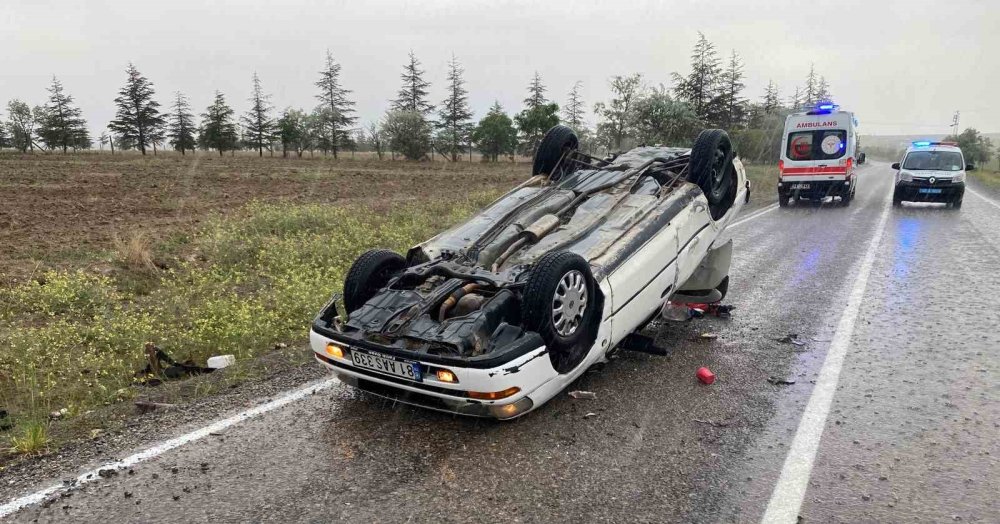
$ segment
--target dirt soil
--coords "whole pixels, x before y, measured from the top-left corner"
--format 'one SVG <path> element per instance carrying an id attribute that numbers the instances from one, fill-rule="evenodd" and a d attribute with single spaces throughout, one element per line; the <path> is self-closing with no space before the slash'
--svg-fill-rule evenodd
<path id="1" fill-rule="evenodd" d="M 248 154 L 220 157 L 213 154 L 143 156 L 130 152 L 123 154 L 0 154 L 0 276 L 24 278 L 40 267 L 79 267 L 111 248 L 113 237 L 138 229 L 151 236 L 154 241 L 168 240 L 172 235 L 190 231 L 213 212 L 226 212 L 253 200 L 267 201 L 314 202 L 368 201 L 376 211 L 396 202 L 456 196 L 492 189 L 508 188 L 528 177 L 530 167 L 526 163 L 434 162 L 415 163 L 401 161 L 323 157 L 305 158 L 256 157 Z"/>

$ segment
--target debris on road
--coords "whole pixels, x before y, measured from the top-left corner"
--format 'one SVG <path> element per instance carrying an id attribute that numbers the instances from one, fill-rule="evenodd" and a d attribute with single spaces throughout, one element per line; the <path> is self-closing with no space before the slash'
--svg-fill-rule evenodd
<path id="1" fill-rule="evenodd" d="M 214 356 L 210 357 L 207 361 L 207 367 L 213 369 L 222 369 L 235 364 L 236 360 L 235 355 L 228 354 L 226 355 L 222 355 Z"/>
<path id="2" fill-rule="evenodd" d="M 777 339 L 775 339 L 779 342 L 784 343 L 789 343 L 798 346 L 805 346 L 806 342 L 800 339 L 798 333 L 790 333 L 785 336 Z"/>
<path id="3" fill-rule="evenodd" d="M 783 379 L 771 376 L 766 380 L 770 383 L 774 385 L 789 385 L 796 384 L 794 380 Z"/>
<path id="4" fill-rule="evenodd" d="M 697 375 L 698 380 L 707 385 L 710 385 L 714 383 L 716 376 L 706 367 L 702 367 L 697 370 L 696 376 Z"/>
<path id="5" fill-rule="evenodd" d="M 721 318 L 731 318 L 731 313 L 735 306 L 716 303 L 705 303 L 703 304 L 687 304 L 687 306 L 694 310 L 700 311 L 701 313 Z"/>
<path id="6" fill-rule="evenodd" d="M 595 392 L 577 390 L 575 391 L 571 391 L 568 395 L 575 399 L 579 399 L 596 400 L 597 396 Z"/>
<path id="7" fill-rule="evenodd" d="M 590 418 L 596 416 L 597 414 L 593 412 L 589 412 L 585 414 L 583 418 Z"/>
<path id="8" fill-rule="evenodd" d="M 709 332 L 705 332 L 707 333 L 702 333 L 698 338 L 706 340 L 713 340 L 718 338 L 718 334 Z"/>

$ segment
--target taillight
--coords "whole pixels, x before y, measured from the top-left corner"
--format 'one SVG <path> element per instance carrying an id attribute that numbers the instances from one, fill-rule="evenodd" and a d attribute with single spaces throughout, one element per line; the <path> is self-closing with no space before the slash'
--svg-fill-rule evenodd
<path id="1" fill-rule="evenodd" d="M 781 159 L 779 159 L 778 167 L 779 169 L 779 175 L 783 173 L 784 165 L 784 161 Z"/>
<path id="2" fill-rule="evenodd" d="M 848 157 L 846 164 L 847 169 L 849 170 L 852 168 L 854 159 L 852 157 Z"/>

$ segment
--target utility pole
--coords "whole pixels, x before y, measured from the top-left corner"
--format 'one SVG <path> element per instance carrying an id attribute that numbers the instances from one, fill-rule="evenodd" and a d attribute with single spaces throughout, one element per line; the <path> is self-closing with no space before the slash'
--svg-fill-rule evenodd
<path id="1" fill-rule="evenodd" d="M 953 115 L 952 130 L 952 136 L 957 137 L 958 135 L 960 113 L 957 109 Z"/>

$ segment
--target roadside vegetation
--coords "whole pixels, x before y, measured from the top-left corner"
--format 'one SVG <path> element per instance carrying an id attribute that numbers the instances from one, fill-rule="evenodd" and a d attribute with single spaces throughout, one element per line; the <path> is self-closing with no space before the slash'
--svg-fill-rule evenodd
<path id="1" fill-rule="evenodd" d="M 31 279 L 0 290 L 0 403 L 14 426 L 6 433 L 11 452 L 35 453 L 47 448 L 46 423 L 50 417 L 70 418 L 101 406 L 134 398 L 145 362 L 144 345 L 150 341 L 179 361 L 190 360 L 203 364 L 210 355 L 233 354 L 240 360 L 253 359 L 284 341 L 303 343 L 309 321 L 331 292 L 339 291 L 347 266 L 366 248 L 385 247 L 402 251 L 487 204 L 496 194 L 476 193 L 457 199 L 405 204 L 377 214 L 365 205 L 341 206 L 253 202 L 228 215 L 214 215 L 181 246 L 172 248 L 179 256 L 166 271 L 149 265 L 151 247 L 140 237 L 115 242 L 116 270 L 108 275 L 82 270 L 45 270 Z M 151 282 L 141 294 L 133 290 L 137 278 Z"/>

